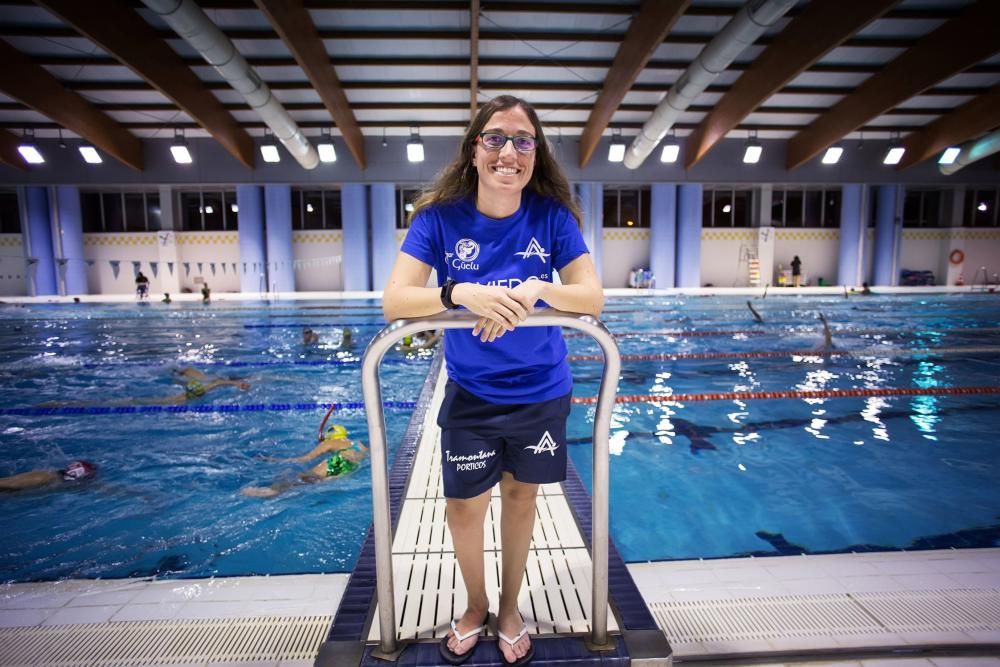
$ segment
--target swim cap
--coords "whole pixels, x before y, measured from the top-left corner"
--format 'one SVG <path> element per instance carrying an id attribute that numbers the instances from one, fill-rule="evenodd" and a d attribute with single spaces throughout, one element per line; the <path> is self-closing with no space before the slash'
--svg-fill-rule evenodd
<path id="1" fill-rule="evenodd" d="M 413 337 L 408 335 L 409 336 L 404 336 L 402 340 L 403 345 L 407 346 L 411 346 L 413 343 Z"/>
<path id="2" fill-rule="evenodd" d="M 324 436 L 324 440 L 332 440 L 347 439 L 348 433 L 345 427 L 339 424 L 332 424 L 327 430 Z"/>
<path id="3" fill-rule="evenodd" d="M 73 481 L 87 478 L 97 473 L 97 466 L 90 462 L 82 460 L 78 460 L 70 463 L 62 472 L 63 480 L 68 481 Z"/>
<path id="4" fill-rule="evenodd" d="M 197 380 L 192 379 L 188 381 L 185 387 L 185 391 L 187 398 L 196 398 L 202 396 L 207 392 L 203 384 Z"/>

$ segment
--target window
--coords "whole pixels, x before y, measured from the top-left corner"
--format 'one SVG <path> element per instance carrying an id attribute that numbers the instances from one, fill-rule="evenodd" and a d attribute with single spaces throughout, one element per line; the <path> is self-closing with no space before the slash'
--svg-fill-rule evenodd
<path id="1" fill-rule="evenodd" d="M 903 210 L 903 227 L 939 227 L 943 218 L 941 214 L 942 190 L 927 190 L 906 188 Z"/>
<path id="2" fill-rule="evenodd" d="M 200 231 L 204 229 L 202 220 L 201 203 L 201 192 L 180 192 L 181 229 L 185 231 Z"/>
<path id="3" fill-rule="evenodd" d="M 181 214 L 180 228 L 185 231 L 224 231 L 237 229 L 237 215 L 232 210 L 232 206 L 236 203 L 234 191 L 183 191 L 179 193 L 180 201 L 179 209 Z"/>
<path id="4" fill-rule="evenodd" d="M 223 231 L 227 228 L 226 223 L 221 192 L 202 192 L 202 204 L 201 207 L 205 231 Z"/>
<path id="5" fill-rule="evenodd" d="M 124 223 L 123 198 L 120 192 L 102 193 L 101 197 L 104 225 L 104 231 L 109 232 L 121 232 L 125 230 Z"/>
<path id="6" fill-rule="evenodd" d="M 397 189 L 397 214 L 398 216 L 397 229 L 408 229 L 410 225 L 410 217 L 413 211 L 413 206 L 421 191 L 418 187 L 402 187 Z"/>
<path id="7" fill-rule="evenodd" d="M 234 230 L 238 228 L 238 209 L 236 191 L 223 191 L 223 206 L 226 219 L 227 228 Z"/>
<path id="8" fill-rule="evenodd" d="M 603 198 L 603 227 L 650 228 L 650 192 L 648 188 L 611 187 L 605 187 Z"/>
<path id="9" fill-rule="evenodd" d="M 124 193 L 125 231 L 132 232 L 143 232 L 147 230 L 146 219 L 146 209 L 144 203 L 144 197 L 143 193 Z"/>
<path id="10" fill-rule="evenodd" d="M 0 233 L 7 234 L 16 234 L 21 232 L 20 212 L 19 210 L 17 194 L 13 192 L 0 193 Z"/>
<path id="11" fill-rule="evenodd" d="M 752 192 L 747 189 L 735 190 L 730 187 L 707 187 L 703 192 L 703 219 L 702 223 L 704 227 L 749 227 L 751 218 L 750 212 L 752 207 Z"/>
<path id="12" fill-rule="evenodd" d="M 292 228 L 296 230 L 340 229 L 342 225 L 341 218 L 340 193 L 334 190 L 304 190 L 291 188 Z"/>
<path id="13" fill-rule="evenodd" d="M 86 233 L 119 232 L 136 232 L 155 231 L 161 228 L 160 223 L 159 200 L 158 193 L 150 193 L 127 191 L 81 191 L 80 196 L 82 231 Z"/>
<path id="14" fill-rule="evenodd" d="M 104 231 L 101 203 L 101 197 L 100 193 L 94 192 L 81 192 L 81 206 L 82 228 L 84 233 L 99 233 Z"/>
<path id="15" fill-rule="evenodd" d="M 992 189 L 978 189 L 970 187 L 966 192 L 963 220 L 964 227 L 984 227 L 997 226 L 998 190 Z"/>
<path id="16" fill-rule="evenodd" d="M 772 222 L 773 226 L 794 227 L 840 227 L 841 194 L 840 188 L 823 188 L 819 187 L 803 188 L 789 188 L 775 187 L 772 196 Z"/>

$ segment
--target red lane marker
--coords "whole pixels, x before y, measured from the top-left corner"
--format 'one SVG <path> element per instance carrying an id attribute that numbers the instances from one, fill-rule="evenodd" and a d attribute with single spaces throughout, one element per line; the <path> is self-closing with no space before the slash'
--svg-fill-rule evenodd
<path id="1" fill-rule="evenodd" d="M 764 335 L 766 332 L 755 330 L 700 331 L 681 331 L 655 331 L 643 332 L 637 331 L 612 333 L 612 336 L 616 338 L 640 336 L 662 336 L 685 337 L 716 337 L 736 335 Z M 577 333 L 564 333 L 564 338 L 571 338 L 588 336 L 591 334 Z"/>
<path id="2" fill-rule="evenodd" d="M 793 356 L 840 356 L 856 354 L 856 352 L 835 350 L 825 351 L 810 351 L 787 351 L 729 352 L 686 353 L 668 354 L 647 354 L 621 355 L 621 361 L 655 360 L 662 361 L 669 361 L 683 359 L 750 358 L 782 357 Z M 570 361 L 604 361 L 604 355 L 570 355 L 566 358 Z"/>
<path id="3" fill-rule="evenodd" d="M 763 399 L 871 397 L 896 396 L 959 395 L 976 395 L 1000 393 L 1000 386 L 990 387 L 977 387 L 902 388 L 880 388 L 809 390 L 791 390 L 760 392 L 729 392 L 647 395 L 625 395 L 616 397 L 616 403 L 632 403 L 691 402 L 725 400 L 742 400 Z M 596 404 L 597 396 L 572 397 L 572 403 L 581 404 Z"/>

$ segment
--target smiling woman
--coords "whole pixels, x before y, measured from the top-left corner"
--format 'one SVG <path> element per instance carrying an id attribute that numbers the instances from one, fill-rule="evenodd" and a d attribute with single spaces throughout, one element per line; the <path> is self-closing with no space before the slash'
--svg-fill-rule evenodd
<path id="1" fill-rule="evenodd" d="M 603 303 L 601 284 L 579 230 L 579 214 L 567 182 L 549 150 L 535 111 L 522 99 L 502 95 L 482 107 L 464 137 L 457 156 L 432 187 L 415 202 L 411 225 L 382 298 L 387 320 L 433 314 L 463 306 L 480 317 L 472 333 L 450 332 L 444 338 L 449 380 L 437 423 L 442 427 L 442 465 L 448 520 L 468 597 L 468 607 L 441 643 L 441 655 L 451 664 L 461 664 L 471 656 L 490 613 L 484 573 L 483 525 L 492 489 L 499 481 L 502 507 L 502 576 L 498 612 L 499 646 L 506 665 L 525 664 L 534 653 L 517 601 L 533 526 L 538 484 L 562 481 L 566 474 L 566 425 L 572 381 L 561 333 L 557 327 L 518 327 L 537 306 L 600 315 Z M 437 271 L 440 290 L 426 287 L 432 268 Z M 561 285 L 552 281 L 558 271 Z"/>

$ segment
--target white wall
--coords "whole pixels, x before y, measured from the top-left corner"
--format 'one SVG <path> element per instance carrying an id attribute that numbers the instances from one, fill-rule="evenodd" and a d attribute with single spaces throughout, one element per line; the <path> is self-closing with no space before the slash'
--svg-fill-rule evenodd
<path id="1" fill-rule="evenodd" d="M 0 234 L 0 296 L 22 296 L 27 294 L 26 269 L 26 262 L 24 258 L 22 235 L 18 234 Z"/>
<path id="2" fill-rule="evenodd" d="M 756 230 L 744 228 L 704 228 L 701 234 L 701 263 L 700 282 L 702 286 L 710 285 L 717 287 L 743 287 L 749 285 L 749 273 L 746 261 L 740 262 L 741 255 L 746 249 L 756 253 L 757 239 Z M 763 274 L 766 282 L 766 270 Z"/>
<path id="3" fill-rule="evenodd" d="M 650 254 L 649 241 L 650 229 L 604 228 L 602 233 L 601 264 L 603 286 L 610 288 L 627 288 L 629 272 L 638 267 L 650 267 Z"/>
<path id="4" fill-rule="evenodd" d="M 339 230 L 296 231 L 293 235 L 293 257 L 297 264 L 295 271 L 295 283 L 297 291 L 338 291 L 343 289 L 342 261 L 343 245 L 343 232 Z"/>
<path id="5" fill-rule="evenodd" d="M 773 270 L 770 281 L 772 285 L 777 285 L 777 273 L 779 264 L 788 270 L 793 259 L 797 254 L 802 262 L 801 269 L 804 281 L 813 286 L 817 285 L 820 277 L 824 278 L 827 285 L 837 284 L 838 276 L 840 234 L 839 229 L 821 228 L 776 228 Z M 762 277 L 767 282 L 768 271 L 762 266 Z"/>

